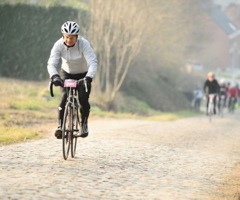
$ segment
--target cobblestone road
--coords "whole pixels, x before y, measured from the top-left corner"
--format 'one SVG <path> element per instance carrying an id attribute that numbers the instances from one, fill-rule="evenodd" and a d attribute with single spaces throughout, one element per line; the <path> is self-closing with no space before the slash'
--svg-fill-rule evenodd
<path id="1" fill-rule="evenodd" d="M 113 200 L 117 199 L 162 200 L 205 200 L 224 195 L 217 187 L 222 184 L 224 175 L 230 172 L 240 160 L 240 131 L 239 114 L 223 117 L 215 117 L 211 123 L 207 120 L 206 116 L 186 119 L 170 122 L 165 122 L 119 119 L 95 119 L 90 122 L 90 137 L 79 140 L 76 158 L 65 161 L 62 157 L 61 146 L 61 141 L 55 139 L 52 135 L 48 138 L 37 141 L 1 147 L 0 162 L 0 199 L 40 199 L 96 199 Z M 236 195 L 231 199 L 237 199 Z"/>

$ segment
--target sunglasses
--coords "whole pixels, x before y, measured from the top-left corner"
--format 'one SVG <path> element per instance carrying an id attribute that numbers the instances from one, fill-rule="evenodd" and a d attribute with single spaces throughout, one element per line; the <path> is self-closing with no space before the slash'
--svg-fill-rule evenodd
<path id="1" fill-rule="evenodd" d="M 63 35 L 64 39 L 76 39 L 77 37 L 77 35 Z"/>

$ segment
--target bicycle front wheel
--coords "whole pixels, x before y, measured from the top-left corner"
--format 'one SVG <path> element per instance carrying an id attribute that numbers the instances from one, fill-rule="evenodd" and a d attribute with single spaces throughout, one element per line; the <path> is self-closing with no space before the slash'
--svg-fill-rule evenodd
<path id="1" fill-rule="evenodd" d="M 76 153 L 77 139 L 77 134 L 74 134 L 80 131 L 79 128 L 80 128 L 79 123 L 80 125 L 79 114 L 78 110 L 74 110 L 73 121 L 73 135 L 71 145 L 72 143 L 71 148 L 71 154 L 72 158 L 74 158 Z"/>
<path id="2" fill-rule="evenodd" d="M 65 107 L 65 109 L 63 121 L 62 138 L 62 146 L 63 156 L 65 160 L 68 158 L 69 153 L 72 141 L 73 127 L 73 122 L 72 124 L 73 116 L 72 108 L 70 104 L 67 104 Z"/>
<path id="3" fill-rule="evenodd" d="M 213 109 L 213 104 L 211 101 L 209 104 L 208 111 L 209 121 L 211 122 L 212 121 Z"/>
<path id="4" fill-rule="evenodd" d="M 220 116 L 223 117 L 223 113 L 224 105 L 224 101 L 222 99 L 220 102 Z"/>
<path id="5" fill-rule="evenodd" d="M 234 112 L 235 107 L 235 103 L 233 99 L 231 105 L 231 111 Z"/>

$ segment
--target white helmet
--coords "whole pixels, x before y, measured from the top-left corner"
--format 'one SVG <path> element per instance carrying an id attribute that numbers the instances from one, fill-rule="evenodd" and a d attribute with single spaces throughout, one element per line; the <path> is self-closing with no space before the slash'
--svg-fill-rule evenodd
<path id="1" fill-rule="evenodd" d="M 79 25 L 75 22 L 71 21 L 68 21 L 66 22 L 62 25 L 61 30 L 62 34 L 67 34 L 78 35 L 80 30 L 80 29 Z"/>
<path id="2" fill-rule="evenodd" d="M 225 84 L 226 83 L 225 79 L 220 79 L 219 84 Z"/>

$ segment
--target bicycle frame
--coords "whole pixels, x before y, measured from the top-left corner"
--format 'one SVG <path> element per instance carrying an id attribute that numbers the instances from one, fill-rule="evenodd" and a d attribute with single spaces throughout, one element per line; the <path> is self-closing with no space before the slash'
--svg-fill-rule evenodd
<path id="1" fill-rule="evenodd" d="M 68 102 L 69 103 L 70 103 L 73 108 L 75 109 L 80 106 L 79 105 L 77 98 L 77 81 L 70 79 L 66 79 L 64 83 L 64 88 L 68 89 L 67 90 L 67 97 L 66 106 Z"/>
<path id="2" fill-rule="evenodd" d="M 209 120 L 211 123 L 212 117 L 212 116 L 214 113 L 214 99 L 216 95 L 217 94 L 210 94 L 208 95 L 209 99 L 208 106 L 208 112 Z"/>

